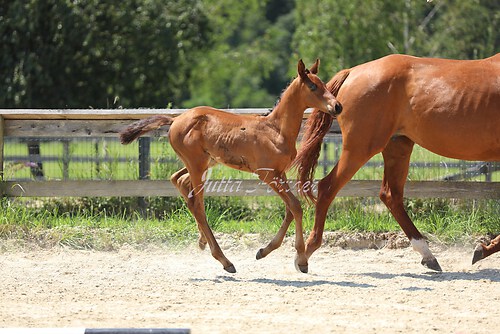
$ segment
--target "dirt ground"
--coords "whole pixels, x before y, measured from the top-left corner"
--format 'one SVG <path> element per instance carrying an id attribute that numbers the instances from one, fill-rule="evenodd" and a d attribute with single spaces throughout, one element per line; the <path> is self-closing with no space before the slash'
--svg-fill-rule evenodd
<path id="1" fill-rule="evenodd" d="M 225 273 L 219 263 L 212 258 L 209 251 L 199 251 L 194 245 L 184 249 L 173 250 L 163 247 L 149 247 L 139 250 L 126 246 L 115 252 L 102 252 L 62 249 L 11 249 L 3 244 L 0 256 L 0 327 L 157 327 L 190 328 L 192 333 L 412 333 L 479 333 L 497 329 L 500 311 L 500 256 L 496 255 L 471 266 L 473 245 L 457 248 L 431 244 L 431 248 L 442 266 L 444 273 L 432 273 L 420 265 L 420 256 L 410 248 L 347 249 L 327 244 L 310 258 L 309 274 L 296 273 L 293 263 L 294 251 L 291 239 L 267 258 L 258 261 L 253 257 L 262 243 L 251 236 L 222 240 L 221 245 L 238 270 L 236 274 Z"/>

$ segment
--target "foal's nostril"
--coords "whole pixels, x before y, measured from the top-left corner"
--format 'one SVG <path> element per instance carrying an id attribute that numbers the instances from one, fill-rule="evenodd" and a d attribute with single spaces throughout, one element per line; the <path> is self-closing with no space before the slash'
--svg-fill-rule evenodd
<path id="1" fill-rule="evenodd" d="M 338 115 L 339 114 L 342 112 L 343 108 L 341 104 L 339 103 L 338 102 L 335 106 L 335 111 Z"/>

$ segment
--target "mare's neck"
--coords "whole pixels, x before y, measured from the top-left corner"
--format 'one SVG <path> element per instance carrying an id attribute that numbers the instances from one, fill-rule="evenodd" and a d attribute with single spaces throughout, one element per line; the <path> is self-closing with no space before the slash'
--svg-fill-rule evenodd
<path id="1" fill-rule="evenodd" d="M 288 138 L 294 141 L 294 144 L 299 133 L 302 122 L 304 112 L 307 108 L 306 104 L 302 101 L 299 98 L 300 81 L 296 78 L 283 93 L 280 100 L 271 113 L 267 116 L 267 120 L 275 125 L 283 137 Z"/>

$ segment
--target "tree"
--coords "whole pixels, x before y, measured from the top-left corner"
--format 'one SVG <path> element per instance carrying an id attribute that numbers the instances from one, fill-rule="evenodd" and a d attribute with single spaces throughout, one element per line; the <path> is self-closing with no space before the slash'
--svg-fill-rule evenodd
<path id="1" fill-rule="evenodd" d="M 468 59 L 487 57 L 499 51 L 499 4 L 493 1 L 481 0 L 462 1 L 456 0 L 442 0 L 430 2 L 415 0 L 394 1 L 390 0 L 320 0 L 316 2 L 297 0 L 296 16 L 297 20 L 297 29 L 294 35 L 293 45 L 297 53 L 302 54 L 308 59 L 321 55 L 323 69 L 334 73 L 343 68 L 351 67 L 393 53 L 402 53 L 420 56 L 445 57 Z"/>
<path id="2" fill-rule="evenodd" d="M 290 43 L 294 28 L 293 16 L 290 12 L 293 8 L 293 0 L 271 0 L 267 1 L 255 0 L 248 1 L 230 0 L 212 1 L 206 0 L 205 7 L 210 18 L 213 32 L 212 41 L 212 48 L 199 59 L 190 84 L 191 98 L 183 105 L 190 107 L 201 104 L 224 108 L 229 107 L 271 107 L 289 79 L 288 72 L 288 67 L 290 56 Z"/>
<path id="3" fill-rule="evenodd" d="M 429 37 L 425 46 L 429 55 L 451 58 L 462 59 L 475 59 L 488 57 L 500 51 L 500 2 L 487 0 L 473 0 L 467 1 L 451 0 L 437 3 L 436 5 L 441 5 L 437 12 L 436 19 L 430 26 L 427 32 Z"/>
<path id="4" fill-rule="evenodd" d="M 308 59 L 321 54 L 323 69 L 334 73 L 342 68 L 349 67 L 378 58 L 393 52 L 404 52 L 411 53 L 411 49 L 408 48 L 409 32 L 407 28 L 414 30 L 427 2 L 423 1 L 361 0 L 322 0 L 315 2 L 298 0 L 296 13 L 298 27 L 294 37 L 294 46 L 299 53 L 306 54 Z"/>
<path id="5" fill-rule="evenodd" d="M 209 31 L 206 17 L 199 1 L 187 0 L 166 3 L 160 0 L 112 0 L 104 2 L 97 0 L 81 2 L 65 0 L 23 1 L 3 2 L 0 8 L 2 18 L 0 26 L 1 46 L 0 61 L 4 75 L 0 80 L 0 105 L 7 107 L 52 108 L 107 107 L 117 104 L 128 107 L 165 107 L 169 102 L 178 103 L 187 95 L 186 88 L 193 62 L 197 56 L 207 45 Z"/>

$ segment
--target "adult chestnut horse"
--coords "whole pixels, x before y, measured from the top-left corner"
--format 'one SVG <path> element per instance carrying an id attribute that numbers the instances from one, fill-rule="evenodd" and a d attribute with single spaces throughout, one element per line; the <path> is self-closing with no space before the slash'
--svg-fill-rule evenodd
<path id="1" fill-rule="evenodd" d="M 433 270 L 441 271 L 440 266 L 421 234 L 410 219 L 403 205 L 403 191 L 408 172 L 410 156 L 415 143 L 437 154 L 451 158 L 469 160 L 500 161 L 500 53 L 489 58 L 481 60 L 455 60 L 420 58 L 403 55 L 391 55 L 338 72 L 326 85 L 343 105 L 343 112 L 338 117 L 343 139 L 343 150 L 338 162 L 332 171 L 319 182 L 317 200 L 310 191 L 306 195 L 316 201 L 315 224 L 306 243 L 306 255 L 308 259 L 320 246 L 328 208 L 338 192 L 367 161 L 377 153 L 382 152 L 384 163 L 384 173 L 380 196 L 411 242 L 414 249 L 422 255 L 422 264 Z M 299 179 L 302 183 L 311 180 L 317 163 L 322 141 L 332 122 L 332 117 L 315 110 L 308 120 L 301 147 L 294 163 L 298 167 Z M 474 253 L 473 263 L 500 250 L 500 235 L 488 245 L 479 244 Z"/>
<path id="2" fill-rule="evenodd" d="M 236 272 L 234 265 L 226 258 L 219 246 L 207 222 L 204 205 L 204 185 L 207 169 L 215 164 L 220 163 L 238 170 L 254 173 L 277 193 L 285 203 L 286 213 L 278 233 L 268 245 L 257 252 L 257 259 L 267 256 L 270 252 L 279 247 L 292 220 L 296 220 L 296 232 L 295 247 L 297 251 L 296 266 L 301 272 L 307 272 L 308 268 L 302 229 L 302 211 L 300 203 L 290 190 L 286 182 L 286 171 L 290 166 L 296 155 L 296 140 L 300 129 L 304 111 L 308 108 L 316 108 L 333 116 L 341 111 L 342 107 L 317 75 L 319 60 L 308 71 L 301 59 L 298 63 L 298 76 L 282 94 L 281 99 L 268 116 L 238 115 L 207 107 L 196 107 L 175 118 L 164 116 L 155 116 L 133 123 L 120 133 L 121 143 L 127 144 L 148 131 L 170 124 L 169 139 L 172 147 L 186 166 L 171 176 L 172 183 L 176 186 L 187 203 L 188 208 L 195 218 L 200 234 L 199 245 L 203 250 L 208 242 L 213 256 L 222 263 L 225 270 L 231 273 Z"/>

